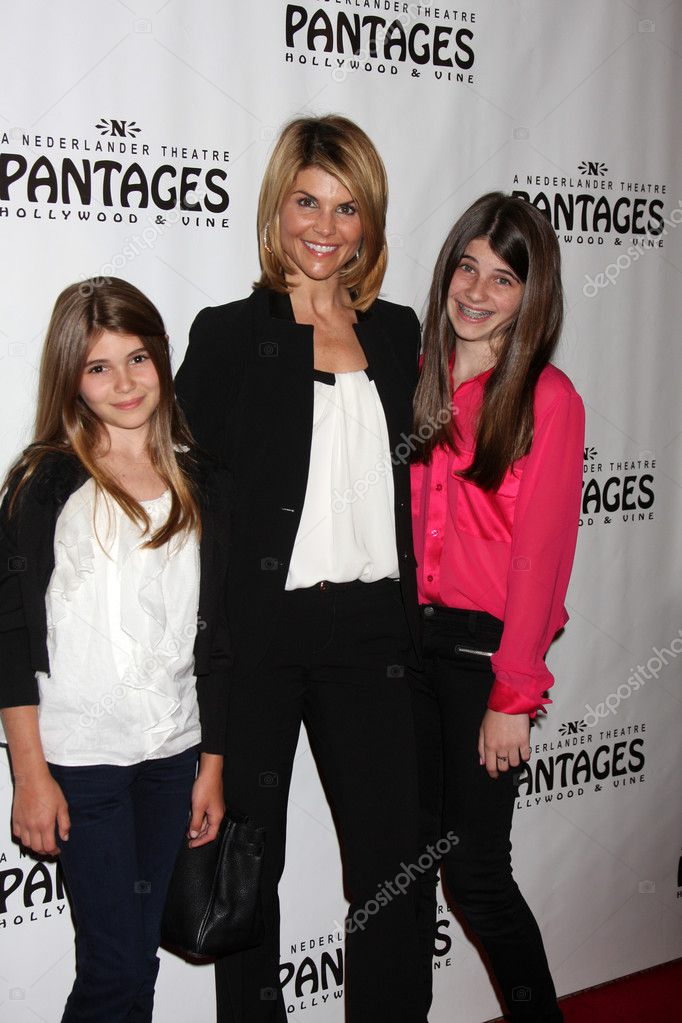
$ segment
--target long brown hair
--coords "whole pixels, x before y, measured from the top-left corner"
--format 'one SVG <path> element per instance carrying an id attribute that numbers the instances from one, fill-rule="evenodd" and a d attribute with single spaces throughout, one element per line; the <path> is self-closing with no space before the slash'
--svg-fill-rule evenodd
<path id="1" fill-rule="evenodd" d="M 532 443 L 534 426 L 533 405 L 535 387 L 540 373 L 550 360 L 558 342 L 563 319 L 563 295 L 561 282 L 559 245 L 550 224 L 535 207 L 521 199 L 493 191 L 477 200 L 456 222 L 445 241 L 435 266 L 424 329 L 422 372 L 415 396 L 415 433 L 421 438 L 414 460 L 428 464 L 435 447 L 442 445 L 458 451 L 452 420 L 443 423 L 442 411 L 452 406 L 452 387 L 449 364 L 456 338 L 447 314 L 447 295 L 453 274 L 471 241 L 484 236 L 495 253 L 508 264 L 525 286 L 518 312 L 499 339 L 496 365 L 485 385 L 483 403 L 476 429 L 475 455 L 471 466 L 460 475 L 487 490 L 496 489 L 512 463 L 527 453 Z"/>
<path id="2" fill-rule="evenodd" d="M 363 237 L 358 257 L 340 271 L 340 280 L 352 292 L 354 309 L 366 310 L 377 297 L 384 277 L 387 261 L 385 226 L 388 198 L 387 178 L 383 163 L 374 145 L 364 131 L 352 121 L 338 114 L 320 117 L 295 119 L 285 126 L 280 135 L 265 171 L 259 198 L 257 225 L 262 273 L 255 287 L 266 287 L 285 293 L 290 291 L 283 275 L 292 269 L 280 243 L 279 215 L 282 204 L 300 171 L 308 167 L 318 167 L 337 179 L 350 193 L 356 202 L 363 229 Z"/>
<path id="3" fill-rule="evenodd" d="M 175 400 L 168 342 L 162 318 L 153 303 L 132 284 L 118 278 L 93 278 L 67 287 L 57 299 L 48 328 L 41 359 L 36 417 L 33 441 L 9 471 L 5 485 L 12 484 L 9 514 L 14 511 L 22 489 L 36 472 L 47 455 L 57 452 L 74 454 L 100 490 L 106 493 L 146 532 L 150 527 L 150 521 L 144 509 L 96 459 L 95 453 L 103 438 L 103 424 L 79 395 L 83 370 L 91 344 L 105 331 L 139 337 L 155 368 L 160 382 L 160 401 L 150 420 L 148 446 L 151 464 L 170 492 L 171 505 L 167 520 L 146 542 L 147 547 L 160 547 L 181 531 L 200 530 L 200 518 L 194 483 L 181 463 L 191 461 L 192 439 L 183 416 Z M 179 456 L 179 449 L 188 452 Z"/>

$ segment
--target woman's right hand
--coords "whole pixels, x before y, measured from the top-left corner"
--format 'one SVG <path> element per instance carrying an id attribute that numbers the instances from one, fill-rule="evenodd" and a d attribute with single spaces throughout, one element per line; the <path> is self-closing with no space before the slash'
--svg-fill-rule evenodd
<path id="1" fill-rule="evenodd" d="M 12 810 L 12 831 L 14 836 L 19 839 L 22 845 L 37 853 L 45 855 L 58 855 L 60 851 L 56 841 L 55 830 L 56 824 L 61 841 L 68 841 L 70 826 L 68 805 L 61 788 L 47 769 L 32 777 L 15 776 L 15 789 Z"/>

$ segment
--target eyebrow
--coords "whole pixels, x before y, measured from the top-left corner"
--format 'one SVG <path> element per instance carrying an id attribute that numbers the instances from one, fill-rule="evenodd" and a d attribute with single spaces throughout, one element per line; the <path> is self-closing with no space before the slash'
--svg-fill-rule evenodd
<path id="1" fill-rule="evenodd" d="M 318 197 L 311 193 L 303 189 L 296 189 L 290 194 L 295 195 L 300 194 L 319 202 Z M 342 201 L 336 205 L 348 205 L 353 204 L 357 205 L 357 201 L 351 197 L 350 199 Z"/>
<path id="2" fill-rule="evenodd" d="M 104 358 L 99 358 L 97 359 L 90 360 L 85 363 L 83 368 L 86 369 L 91 365 L 107 364 L 111 362 L 111 360 Z M 128 358 L 141 353 L 147 353 L 146 347 L 141 346 L 131 351 L 124 357 Z"/>
<path id="3" fill-rule="evenodd" d="M 506 276 L 510 276 L 520 284 L 520 280 L 514 272 L 509 268 L 503 268 L 494 268 L 493 272 L 505 275 Z M 465 252 L 460 259 L 466 259 L 477 264 L 480 262 L 473 256 Z"/>

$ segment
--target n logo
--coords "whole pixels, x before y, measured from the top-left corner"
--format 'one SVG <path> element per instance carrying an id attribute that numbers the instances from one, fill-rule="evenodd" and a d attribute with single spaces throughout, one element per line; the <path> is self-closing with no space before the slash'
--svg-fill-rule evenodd
<path id="1" fill-rule="evenodd" d="M 602 162 L 596 161 L 583 161 L 579 163 L 578 168 L 579 172 L 588 176 L 603 176 L 607 173 L 608 169 Z"/>
<path id="2" fill-rule="evenodd" d="M 562 723 L 558 731 L 560 735 L 565 736 L 578 735 L 585 730 L 586 725 L 584 720 L 581 719 L 576 721 L 571 721 Z"/>
<path id="3" fill-rule="evenodd" d="M 95 125 L 101 134 L 119 138 L 132 137 L 136 137 L 141 131 L 134 120 L 131 121 L 119 119 L 111 119 L 103 118 Z"/>

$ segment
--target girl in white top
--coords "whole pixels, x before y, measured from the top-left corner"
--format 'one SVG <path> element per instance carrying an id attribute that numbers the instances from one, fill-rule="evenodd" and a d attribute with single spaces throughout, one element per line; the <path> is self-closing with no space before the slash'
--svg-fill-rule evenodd
<path id="1" fill-rule="evenodd" d="M 56 302 L 43 353 L 34 441 L 9 472 L 1 514 L 0 631 L 0 707 L 15 781 L 11 831 L 24 847 L 44 855 L 60 855 L 76 921 L 77 976 L 62 1021 L 151 1021 L 161 915 L 170 874 L 186 829 L 193 847 L 213 841 L 224 812 L 222 781 L 226 655 L 211 653 L 211 671 L 200 671 L 198 629 L 208 630 L 212 649 L 223 641 L 215 621 L 198 620 L 198 607 L 207 608 L 206 587 L 220 593 L 222 582 L 200 578 L 200 540 L 208 519 L 201 467 L 174 398 L 167 336 L 159 312 L 141 292 L 123 280 L 95 279 L 67 288 Z"/>

